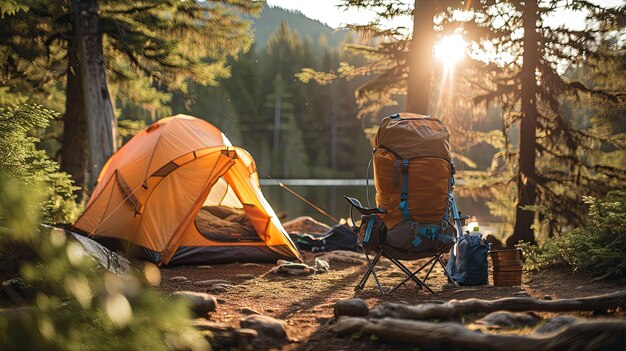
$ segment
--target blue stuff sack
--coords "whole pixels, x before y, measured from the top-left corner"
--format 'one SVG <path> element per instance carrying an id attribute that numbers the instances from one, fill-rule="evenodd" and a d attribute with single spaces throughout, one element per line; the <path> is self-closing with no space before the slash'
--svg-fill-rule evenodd
<path id="1" fill-rule="evenodd" d="M 488 243 L 482 238 L 482 234 L 474 232 L 470 234 L 464 234 L 451 249 L 447 269 L 452 279 L 460 285 L 469 286 L 484 285 L 488 285 L 488 268 L 487 257 L 489 249 Z"/>

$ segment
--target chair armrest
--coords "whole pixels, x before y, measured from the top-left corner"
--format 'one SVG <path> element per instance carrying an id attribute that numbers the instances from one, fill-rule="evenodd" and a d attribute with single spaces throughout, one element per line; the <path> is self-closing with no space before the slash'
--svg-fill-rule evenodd
<path id="1" fill-rule="evenodd" d="M 380 208 L 365 208 L 360 202 L 360 201 L 354 198 L 346 196 L 343 197 L 349 202 L 351 206 L 355 208 L 363 215 L 369 215 L 373 213 L 376 214 L 382 214 L 387 213 L 387 211 Z"/>

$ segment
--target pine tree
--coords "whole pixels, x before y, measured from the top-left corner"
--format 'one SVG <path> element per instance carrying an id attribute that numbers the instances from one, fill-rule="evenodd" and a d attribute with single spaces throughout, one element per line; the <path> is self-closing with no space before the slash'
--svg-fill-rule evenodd
<path id="1" fill-rule="evenodd" d="M 202 84 L 215 85 L 219 77 L 226 77 L 230 74 L 226 64 L 228 56 L 236 56 L 251 45 L 248 21 L 241 18 L 241 14 L 257 14 L 261 7 L 261 3 L 236 0 L 220 1 L 180 1 L 174 0 L 130 2 L 115 0 L 100 0 L 98 15 L 108 79 L 116 94 L 111 99 L 123 104 L 135 103 L 153 110 L 169 100 L 172 95 L 157 93 L 157 89 L 187 92 L 187 78 Z M 22 97 L 26 91 L 41 93 L 33 99 L 41 101 L 58 87 L 58 81 L 68 80 L 66 86 L 65 130 L 62 160 L 64 167 L 78 180 L 84 179 L 86 158 L 83 138 L 86 124 L 82 119 L 85 106 L 81 106 L 81 75 L 74 37 L 75 21 L 70 0 L 58 1 L 38 0 L 14 2 L 27 5 L 28 11 L 12 11 L 13 15 L 0 18 L 0 49 L 3 69 L 2 90 L 6 94 Z M 70 159 L 79 162 L 65 164 Z"/>
<path id="2" fill-rule="evenodd" d="M 436 18 L 450 6 L 459 2 L 452 0 L 433 1 L 429 0 L 417 0 L 410 2 L 399 0 L 344 0 L 342 8 L 354 8 L 376 12 L 376 18 L 367 25 L 348 25 L 349 28 L 359 32 L 361 37 L 360 44 L 349 44 L 344 47 L 350 52 L 361 55 L 368 60 L 367 64 L 356 66 L 343 62 L 337 70 L 329 72 L 305 68 L 297 77 L 306 82 L 314 80 L 321 84 L 339 78 L 352 79 L 356 77 L 371 76 L 375 77 L 359 87 L 355 93 L 357 102 L 362 108 L 359 112 L 359 117 L 374 116 L 387 106 L 394 106 L 398 104 L 396 96 L 406 96 L 405 111 L 430 114 L 431 86 L 434 66 L 432 58 L 432 52 L 437 34 L 434 27 Z M 410 36 L 403 27 L 385 27 L 401 16 L 413 18 L 413 28 Z"/>
<path id="3" fill-rule="evenodd" d="M 506 137 L 519 125 L 519 144 L 507 159 L 516 161 L 515 178 L 517 193 L 515 231 L 506 243 L 511 246 L 520 241 L 535 242 L 533 227 L 536 212 L 542 204 L 554 223 L 559 221 L 579 225 L 584 219 L 581 209 L 581 195 L 592 192 L 598 194 L 605 193 L 611 187 L 617 186 L 625 180 L 624 169 L 588 158 L 602 140 L 612 145 L 606 135 L 595 133 L 591 128 L 578 128 L 566 114 L 567 106 L 577 106 L 583 100 L 598 106 L 623 107 L 623 85 L 620 92 L 606 90 L 601 87 L 591 87 L 579 81 L 571 80 L 559 72 L 562 67 L 597 69 L 602 62 L 615 62 L 617 50 L 606 50 L 597 45 L 612 31 L 623 31 L 623 8 L 610 9 L 584 1 L 559 2 L 561 1 L 533 1 L 492 1 L 472 2 L 470 8 L 472 21 L 463 23 L 467 36 L 484 50 L 483 60 L 488 59 L 488 64 L 480 66 L 473 86 L 484 91 L 475 98 L 479 102 L 498 102 L 503 109 L 503 123 Z M 587 11 L 588 29 L 576 30 L 563 26 L 552 28 L 546 22 L 546 18 L 565 10 Z M 451 11 L 450 18 L 455 18 Z"/>

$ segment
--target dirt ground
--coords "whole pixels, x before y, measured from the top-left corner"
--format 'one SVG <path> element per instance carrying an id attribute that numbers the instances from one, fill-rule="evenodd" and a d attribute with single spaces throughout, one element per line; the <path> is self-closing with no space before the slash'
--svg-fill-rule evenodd
<path id="1" fill-rule="evenodd" d="M 372 278 L 361 292 L 354 289 L 366 269 L 365 264 L 330 261 L 330 272 L 321 274 L 302 276 L 286 276 L 268 272 L 274 264 L 240 263 L 194 267 L 188 266 L 161 269 L 162 279 L 161 288 L 167 292 L 182 290 L 207 291 L 218 299 L 218 310 L 209 317 L 213 321 L 226 323 L 238 328 L 240 319 L 246 315 L 246 308 L 286 321 L 288 326 L 289 341 L 283 343 L 261 340 L 250 346 L 254 349 L 287 350 L 398 350 L 412 349 L 407 345 L 392 345 L 364 338 L 357 340 L 336 337 L 326 328 L 333 320 L 333 306 L 336 301 L 356 297 L 364 299 L 370 308 L 380 304 L 395 302 L 415 304 L 431 301 L 443 301 L 472 298 L 493 299 L 515 296 L 529 296 L 540 299 L 550 299 L 581 297 L 609 293 L 626 289 L 626 279 L 616 280 L 593 281 L 591 276 L 576 273 L 564 268 L 524 274 L 522 287 L 496 287 L 490 286 L 470 287 L 453 287 L 447 283 L 442 268 L 436 267 L 428 280 L 429 285 L 436 291 L 434 295 L 410 282 L 406 284 L 391 295 L 380 296 Z M 403 273 L 386 261 L 380 272 L 381 283 L 388 287 L 403 278 Z M 193 283 L 211 279 L 226 279 L 232 286 L 225 291 L 217 291 L 194 285 Z M 170 281 L 175 276 L 185 276 L 189 281 L 182 283 Z M 311 264 L 315 256 L 307 252 L 305 262 Z M 409 268 L 417 268 L 421 261 L 408 263 Z"/>

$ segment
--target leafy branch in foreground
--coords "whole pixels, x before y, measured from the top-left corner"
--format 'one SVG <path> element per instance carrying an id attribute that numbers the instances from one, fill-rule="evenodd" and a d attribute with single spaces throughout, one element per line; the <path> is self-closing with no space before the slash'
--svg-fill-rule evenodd
<path id="1" fill-rule="evenodd" d="M 27 185 L 4 174 L 0 174 L 0 250 L 3 254 L 16 247 L 28 248 L 35 257 L 22 262 L 19 274 L 25 285 L 31 287 L 35 292 L 30 306 L 0 310 L 0 350 L 100 350 L 105 346 L 111 350 L 209 350 L 210 346 L 201 334 L 195 332 L 191 324 L 190 311 L 181 299 L 167 298 L 148 286 L 148 276 L 122 280 L 116 275 L 98 266 L 95 260 L 85 254 L 81 245 L 76 242 L 68 240 L 63 231 L 40 229 L 36 225 L 38 208 L 41 200 L 33 189 L 42 189 L 32 184 Z"/>

